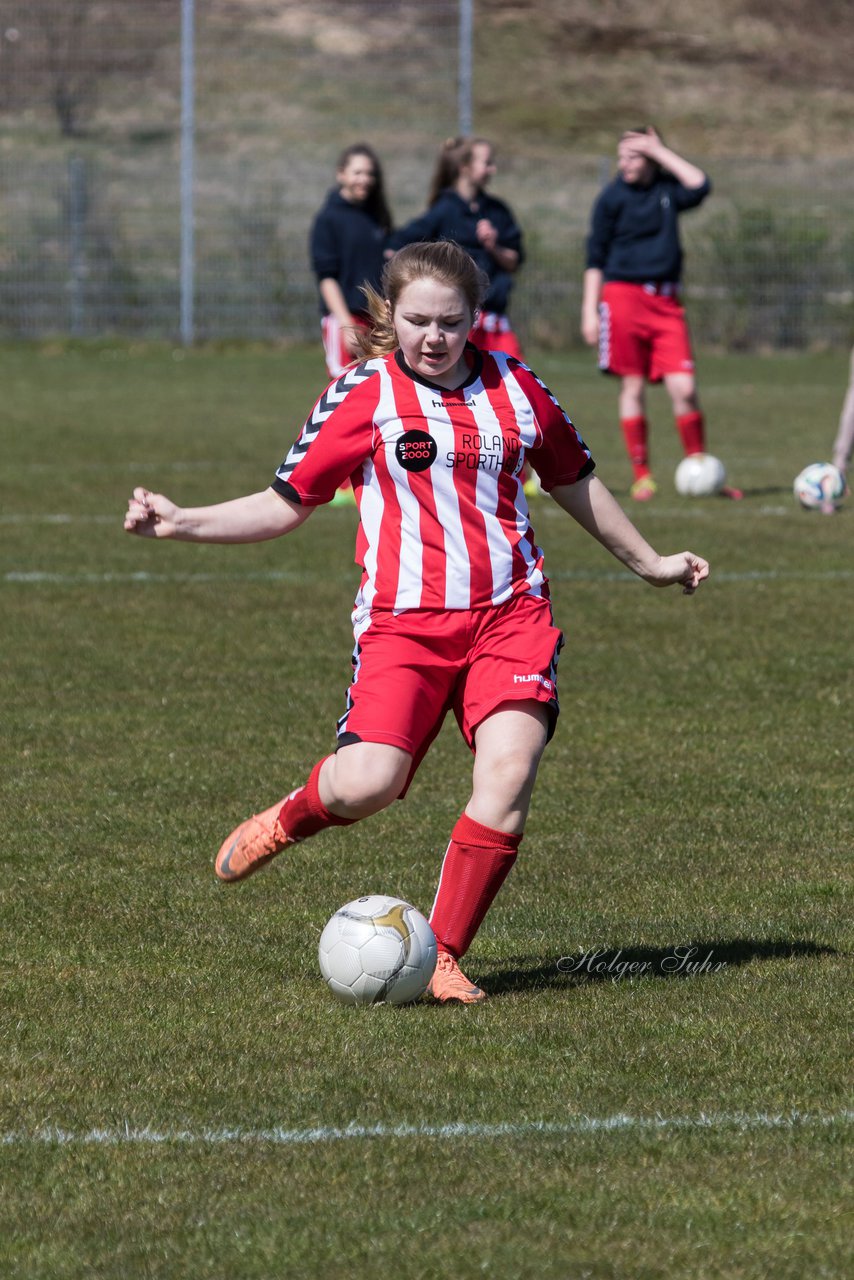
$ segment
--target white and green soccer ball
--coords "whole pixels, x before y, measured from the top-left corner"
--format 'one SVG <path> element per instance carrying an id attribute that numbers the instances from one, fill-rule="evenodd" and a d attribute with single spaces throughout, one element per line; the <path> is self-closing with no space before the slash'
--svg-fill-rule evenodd
<path id="1" fill-rule="evenodd" d="M 793 492 L 800 505 L 807 509 L 819 509 L 826 505 L 837 506 L 846 495 L 845 477 L 837 467 L 827 462 L 816 462 L 810 464 L 802 470 L 794 480 Z"/>
<path id="2" fill-rule="evenodd" d="M 334 913 L 325 926 L 319 941 L 318 958 L 322 976 L 335 996 L 348 1004 L 409 1003 L 415 1001 L 425 992 L 435 969 L 437 954 L 436 939 L 426 918 L 412 905 L 401 899 L 384 895 L 368 895 L 347 903 Z"/>
<path id="3" fill-rule="evenodd" d="M 678 493 L 683 496 L 698 497 L 713 496 L 721 490 L 726 480 L 726 470 L 723 463 L 719 458 L 707 453 L 697 453 L 688 455 L 681 460 L 675 472 L 675 486 Z"/>

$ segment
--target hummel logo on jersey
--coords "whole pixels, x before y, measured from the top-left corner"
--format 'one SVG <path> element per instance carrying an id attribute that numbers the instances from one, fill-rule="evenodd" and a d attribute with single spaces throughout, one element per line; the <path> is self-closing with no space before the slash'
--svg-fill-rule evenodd
<path id="1" fill-rule="evenodd" d="M 524 675 L 513 675 L 513 684 L 522 683 L 530 683 L 535 682 L 541 684 L 545 690 L 551 692 L 553 685 L 552 681 L 538 673 Z"/>
<path id="2" fill-rule="evenodd" d="M 450 406 L 457 407 L 465 407 L 471 409 L 476 408 L 476 400 L 471 397 L 467 399 L 463 396 L 458 400 L 454 400 L 434 399 L 431 403 L 433 408 L 446 409 Z"/>

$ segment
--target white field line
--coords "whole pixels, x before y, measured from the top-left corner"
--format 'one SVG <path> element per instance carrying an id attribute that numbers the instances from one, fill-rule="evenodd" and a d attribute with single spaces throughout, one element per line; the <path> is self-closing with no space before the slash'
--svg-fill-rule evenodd
<path id="1" fill-rule="evenodd" d="M 134 585 L 143 584 L 147 585 L 229 583 L 290 583 L 303 584 L 317 582 L 317 575 L 306 571 L 275 570 L 228 574 L 220 573 L 155 573 L 144 571 L 90 573 L 86 572 L 68 573 L 49 571 L 21 571 L 11 570 L 1 576 L 4 583 L 18 585 L 108 585 L 121 584 Z M 356 582 L 355 572 L 349 575 L 324 576 L 324 580 Z"/>
<path id="2" fill-rule="evenodd" d="M 0 582 L 11 585 L 147 585 L 233 583 L 285 583 L 302 584 L 317 582 L 317 574 L 309 571 L 273 570 L 227 573 L 158 573 L 147 571 L 63 572 L 43 570 L 9 570 L 0 575 Z M 805 568 L 801 570 L 762 569 L 741 571 L 713 571 L 713 583 L 743 583 L 785 581 L 830 582 L 854 580 L 854 568 L 822 571 L 815 571 Z M 608 582 L 638 585 L 639 581 L 628 571 L 580 571 L 554 571 L 548 575 L 551 581 Z M 356 583 L 355 570 L 351 573 L 324 574 L 324 581 Z"/>
<path id="3" fill-rule="evenodd" d="M 696 1116 L 636 1116 L 620 1114 L 604 1117 L 577 1116 L 563 1122 L 541 1121 L 494 1123 L 407 1124 L 334 1127 L 253 1129 L 237 1128 L 207 1129 L 158 1129 L 127 1126 L 74 1131 L 55 1126 L 0 1133 L 1 1146 L 22 1147 L 41 1145 L 92 1145 L 99 1146 L 176 1144 L 198 1146 L 234 1144 L 293 1146 L 376 1139 L 427 1138 L 441 1141 L 467 1139 L 487 1140 L 577 1136 L 614 1132 L 642 1133 L 700 1131 L 719 1132 L 794 1131 L 810 1128 L 837 1128 L 854 1123 L 854 1109 L 831 1113 L 775 1112 L 745 1113 L 701 1113 Z"/>
<path id="4" fill-rule="evenodd" d="M 117 528 L 121 526 L 121 518 L 114 515 L 98 514 L 81 514 L 75 515 L 60 513 L 0 513 L 0 525 L 33 525 L 114 524 Z"/>

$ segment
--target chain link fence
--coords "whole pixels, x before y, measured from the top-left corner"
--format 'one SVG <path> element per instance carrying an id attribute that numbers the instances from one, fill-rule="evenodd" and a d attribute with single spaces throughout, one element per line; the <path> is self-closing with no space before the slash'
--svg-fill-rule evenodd
<path id="1" fill-rule="evenodd" d="M 306 253 L 309 224 L 333 180 L 336 156 L 350 142 L 368 140 L 382 157 L 394 220 L 399 223 L 423 209 L 437 146 L 458 128 L 459 0 L 197 0 L 195 12 L 194 331 L 197 340 L 315 339 L 318 303 Z M 13 338 L 134 336 L 173 340 L 181 328 L 181 0 L 0 0 L 0 337 Z M 854 340 L 854 214 L 848 177 L 820 166 L 738 161 L 710 163 L 715 192 L 702 209 L 683 220 L 690 313 L 696 341 L 734 350 L 842 344 Z M 612 157 L 563 153 L 547 157 L 499 136 L 496 193 L 510 202 L 525 232 L 528 254 L 514 294 L 514 320 L 526 343 L 567 347 L 577 342 L 585 234 L 592 201 L 612 167 Z M 478 62 L 474 59 L 474 128 L 490 137 L 488 112 L 478 112 Z M 474 7 L 475 23 L 490 21 L 483 0 Z"/>

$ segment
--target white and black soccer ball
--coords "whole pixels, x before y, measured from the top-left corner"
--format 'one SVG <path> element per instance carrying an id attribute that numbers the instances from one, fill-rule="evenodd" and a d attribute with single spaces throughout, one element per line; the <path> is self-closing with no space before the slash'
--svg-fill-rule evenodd
<path id="1" fill-rule="evenodd" d="M 802 470 L 794 480 L 793 490 L 796 500 L 806 509 L 819 509 L 826 504 L 837 505 L 846 495 L 846 485 L 845 478 L 840 470 L 829 462 L 816 462 L 810 464 Z"/>
<path id="2" fill-rule="evenodd" d="M 681 460 L 675 472 L 675 486 L 678 493 L 683 496 L 698 497 L 712 496 L 720 492 L 726 481 L 726 471 L 723 463 L 719 458 L 707 453 L 696 453 L 688 455 Z"/>
<path id="3" fill-rule="evenodd" d="M 404 900 L 384 895 L 369 895 L 345 904 L 328 921 L 320 937 L 318 952 L 320 971 L 329 988 L 338 999 L 348 1004 L 409 1003 L 416 1000 L 425 992 L 435 969 L 437 954 L 436 940 L 430 924 L 418 910 Z"/>

